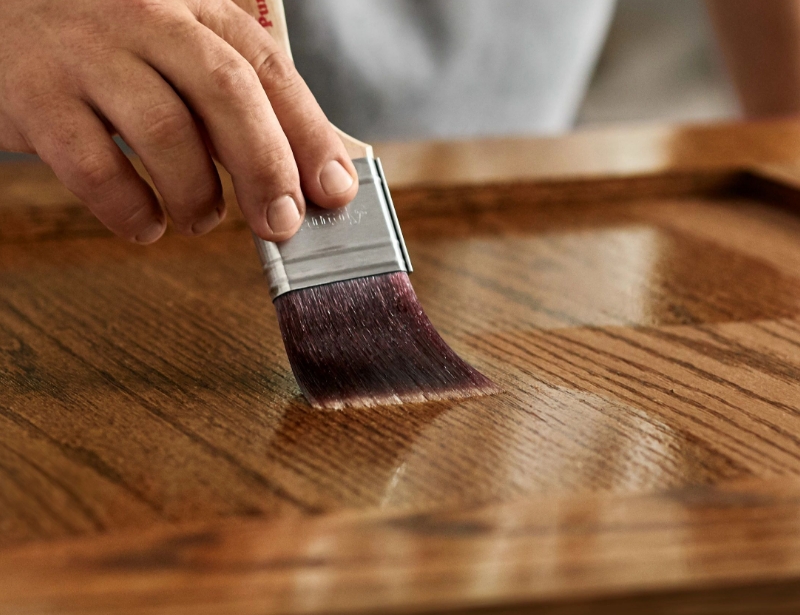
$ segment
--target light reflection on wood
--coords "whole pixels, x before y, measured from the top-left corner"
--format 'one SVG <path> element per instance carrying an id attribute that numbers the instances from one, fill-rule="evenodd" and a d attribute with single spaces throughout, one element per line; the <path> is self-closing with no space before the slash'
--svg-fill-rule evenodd
<path id="1" fill-rule="evenodd" d="M 0 167 L 0 612 L 154 612 L 237 613 L 496 608 L 517 604 L 546 609 L 683 607 L 756 612 L 765 604 L 790 610 L 800 563 L 797 520 L 800 498 L 800 394 L 800 222 L 793 210 L 800 201 L 795 163 L 798 124 L 770 123 L 716 128 L 648 129 L 538 141 L 394 145 L 382 147 L 415 265 L 414 286 L 434 323 L 457 350 L 500 383 L 505 392 L 487 399 L 363 411 L 313 412 L 303 403 L 291 378 L 266 290 L 245 229 L 236 220 L 199 242 L 172 235 L 147 250 L 109 238 L 41 166 Z M 748 584 L 749 591 L 722 592 L 726 584 Z"/>

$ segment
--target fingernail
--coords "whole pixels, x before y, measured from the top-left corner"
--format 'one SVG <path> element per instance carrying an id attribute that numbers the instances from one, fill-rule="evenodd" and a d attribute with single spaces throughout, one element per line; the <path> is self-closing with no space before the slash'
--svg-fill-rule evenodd
<path id="1" fill-rule="evenodd" d="M 292 231 L 299 220 L 301 216 L 297 203 L 291 196 L 287 195 L 279 198 L 272 202 L 267 211 L 267 221 L 272 232 L 276 234 L 280 234 Z"/>
<path id="2" fill-rule="evenodd" d="M 192 226 L 192 233 L 195 235 L 201 235 L 210 231 L 218 225 L 222 218 L 222 213 L 224 210 L 224 206 L 221 206 L 210 212 L 207 216 L 196 222 Z"/>
<path id="3" fill-rule="evenodd" d="M 353 178 L 342 165 L 337 160 L 332 160 L 325 165 L 322 170 L 320 176 L 320 182 L 325 193 L 329 196 L 334 196 L 345 192 L 350 189 L 354 182 Z"/>
<path id="4" fill-rule="evenodd" d="M 160 238 L 164 232 L 165 228 L 165 222 L 162 220 L 153 223 L 135 237 L 135 241 L 140 244 L 151 244 Z"/>

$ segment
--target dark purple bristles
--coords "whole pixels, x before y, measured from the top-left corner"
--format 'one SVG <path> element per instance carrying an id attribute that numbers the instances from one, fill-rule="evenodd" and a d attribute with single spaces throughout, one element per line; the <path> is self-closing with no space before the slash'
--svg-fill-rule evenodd
<path id="1" fill-rule="evenodd" d="M 315 407 L 335 409 L 418 402 L 476 396 L 497 392 L 497 387 L 487 378 L 459 358 L 437 333 L 420 305 L 406 273 L 395 273 L 335 283 L 291 292 L 276 298 L 275 305 L 286 349 L 295 377 L 305 397 Z"/>

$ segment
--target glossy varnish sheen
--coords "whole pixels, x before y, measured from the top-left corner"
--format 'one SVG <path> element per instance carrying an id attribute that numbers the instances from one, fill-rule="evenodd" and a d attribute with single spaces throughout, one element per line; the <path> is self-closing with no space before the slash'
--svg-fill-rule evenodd
<path id="1" fill-rule="evenodd" d="M 422 305 L 447 342 L 500 386 L 501 394 L 475 399 L 335 412 L 312 410 L 302 399 L 290 373 L 272 305 L 246 230 L 235 220 L 200 241 L 172 235 L 146 250 L 108 237 L 38 165 L 0 168 L 0 612 L 157 613 L 159 603 L 175 613 L 349 612 L 394 610 L 508 612 L 525 607 L 554 613 L 679 608 L 700 612 L 793 610 L 800 564 L 800 225 L 793 143 L 800 141 L 797 124 L 776 124 L 592 134 L 560 140 L 389 146 L 382 151 L 416 271 L 412 280 Z"/>

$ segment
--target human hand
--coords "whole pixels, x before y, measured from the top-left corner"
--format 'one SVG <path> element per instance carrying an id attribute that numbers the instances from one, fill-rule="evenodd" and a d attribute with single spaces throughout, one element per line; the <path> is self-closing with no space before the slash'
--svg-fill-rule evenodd
<path id="1" fill-rule="evenodd" d="M 179 232 L 198 236 L 214 228 L 226 214 L 211 151 L 231 175 L 242 213 L 254 232 L 264 240 L 279 241 L 290 238 L 300 226 L 306 208 L 303 193 L 321 207 L 339 207 L 351 202 L 358 188 L 356 172 L 340 140 L 290 60 L 255 19 L 230 0 L 4 0 L 0 17 L 0 150 L 37 153 L 108 228 L 124 238 L 148 245 L 162 236 L 168 214 Z M 111 138 L 117 131 L 140 157 L 161 196 L 163 207 Z"/>

